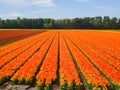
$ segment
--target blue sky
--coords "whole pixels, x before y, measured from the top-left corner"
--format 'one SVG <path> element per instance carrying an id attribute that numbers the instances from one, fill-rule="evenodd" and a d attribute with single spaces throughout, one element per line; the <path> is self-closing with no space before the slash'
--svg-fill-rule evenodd
<path id="1" fill-rule="evenodd" d="M 89 17 L 102 16 L 106 16 L 115 17 L 113 16 L 120 18 L 120 4 L 120 0 L 0 0 L 0 18 L 5 19 L 13 19 L 19 17 L 24 18 L 22 17 L 29 18 L 50 18 L 61 19 L 66 18 L 83 17 Z"/>

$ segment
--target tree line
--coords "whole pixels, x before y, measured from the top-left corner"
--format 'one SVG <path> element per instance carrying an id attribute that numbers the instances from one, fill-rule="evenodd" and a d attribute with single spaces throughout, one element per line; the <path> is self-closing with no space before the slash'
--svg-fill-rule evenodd
<path id="1" fill-rule="evenodd" d="M 23 29 L 30 29 L 28 28 L 35 29 L 120 29 L 120 18 L 113 17 L 111 18 L 108 16 L 100 17 L 102 16 L 99 16 L 95 17 L 90 17 L 80 18 L 76 17 L 78 18 L 68 19 L 59 19 L 43 18 L 45 19 L 41 18 L 33 19 L 22 18 L 18 17 L 17 19 L 7 19 L 5 20 L 0 18 L 0 28 L 9 28 L 14 29 L 12 28 L 18 29 L 16 28 Z"/>

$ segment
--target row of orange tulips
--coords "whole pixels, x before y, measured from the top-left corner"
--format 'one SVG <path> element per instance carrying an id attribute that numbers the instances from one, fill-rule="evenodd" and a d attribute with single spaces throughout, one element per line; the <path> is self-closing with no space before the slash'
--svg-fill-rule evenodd
<path id="1" fill-rule="evenodd" d="M 111 47 L 106 46 L 101 43 L 101 45 L 98 41 L 98 43 L 92 44 L 92 46 L 96 46 L 96 48 L 100 49 L 100 50 L 109 55 L 112 55 L 110 56 L 117 58 L 115 59 L 120 59 L 120 50 L 116 49 L 114 49 Z"/>
<path id="2" fill-rule="evenodd" d="M 79 75 L 74 63 L 71 55 L 70 54 L 70 53 L 62 36 L 61 34 L 60 39 L 60 72 L 59 70 L 60 74 L 60 85 L 62 90 L 64 90 L 66 88 L 66 84 L 67 84 L 67 88 L 71 90 L 72 90 L 73 83 L 77 84 L 75 85 L 80 87 L 78 88 L 80 89 L 77 88 L 76 90 L 80 90 L 82 83 L 81 82 L 81 78 L 80 80 Z"/>
<path id="3" fill-rule="evenodd" d="M 83 39 L 91 42 L 91 43 L 100 45 L 99 49 L 100 47 L 104 47 L 105 49 L 105 47 L 109 50 L 114 51 L 115 49 L 115 51 L 119 49 L 120 45 L 117 43 L 120 42 L 120 36 L 119 38 L 120 33 L 116 32 L 111 32 L 113 31 L 110 32 L 106 31 L 108 32 L 102 31 L 98 32 L 100 31 L 80 31 L 82 32 L 77 32 L 79 33 L 79 37 L 81 37 L 82 34 Z"/>
<path id="4" fill-rule="evenodd" d="M 28 84 L 32 83 L 33 78 L 34 80 L 35 74 L 36 73 L 38 69 L 41 64 L 45 54 L 47 52 L 47 48 L 48 49 L 50 44 L 52 40 L 53 35 L 50 37 L 51 38 L 46 41 L 47 38 L 44 38 L 44 40 L 41 40 L 41 42 L 40 46 L 41 46 L 40 50 L 35 53 L 21 68 L 17 71 L 11 79 L 12 83 L 17 83 L 16 81 L 20 81 L 18 83 L 24 83 Z M 44 43 L 42 46 L 43 41 Z"/>
<path id="5" fill-rule="evenodd" d="M 107 54 L 102 51 L 101 50 L 89 45 L 88 47 L 86 44 L 87 47 L 92 49 L 93 51 L 94 49 L 94 53 L 95 53 L 105 61 L 114 67 L 118 70 L 120 70 L 120 60 L 119 60 L 115 58 L 110 55 Z"/>
<path id="6" fill-rule="evenodd" d="M 96 47 L 103 51 L 103 52 L 108 54 L 118 59 L 120 59 L 120 54 L 119 56 L 120 52 L 120 48 L 119 50 L 120 45 L 118 44 L 120 41 L 120 36 L 119 38 L 120 33 L 106 32 L 98 32 L 92 31 L 94 32 L 86 31 L 85 33 L 85 31 L 81 33 L 77 32 L 79 33 L 79 38 L 81 38 L 81 36 L 82 36 L 84 40 L 88 42 L 88 44 L 91 44 Z M 84 36 L 82 35 L 84 32 Z"/>
<path id="7" fill-rule="evenodd" d="M 75 59 L 82 73 L 87 84 L 90 90 L 91 89 L 96 88 L 100 88 L 101 85 L 101 88 L 106 88 L 106 86 L 110 86 L 110 83 L 101 75 L 100 74 L 98 71 L 88 60 L 78 48 L 66 37 L 66 40 L 68 44 Z M 79 40 L 79 44 L 82 44 L 82 41 Z"/>
<path id="8" fill-rule="evenodd" d="M 10 62 L 3 66 L 0 70 L 0 77 L 1 83 L 3 79 L 4 81 L 4 78 L 9 77 L 10 77 L 14 74 L 15 70 L 16 72 L 18 68 L 19 69 L 32 55 L 41 47 L 39 46 L 43 43 L 40 41 L 39 42 L 35 44 L 30 48 L 25 51 L 21 54 L 15 58 Z M 32 41 L 31 43 L 33 44 Z"/>
<path id="9" fill-rule="evenodd" d="M 30 43 L 35 40 L 38 41 L 36 40 L 40 40 L 38 37 L 42 38 L 44 35 L 44 33 L 43 33 L 33 36 L 30 37 L 19 41 L 8 45 L 6 46 L 1 47 L 0 50 L 0 57 L 2 57 L 2 56 L 7 54 L 22 47 Z M 48 33 L 47 31 L 46 33 Z"/>
<path id="10" fill-rule="evenodd" d="M 58 34 L 57 34 L 54 39 L 50 47 L 50 49 L 49 49 L 45 58 L 39 72 L 38 73 L 36 77 L 37 81 L 38 88 L 41 90 L 41 88 L 43 88 L 42 84 L 45 84 L 46 88 L 46 90 L 50 90 L 52 83 L 53 82 L 57 79 L 57 75 L 58 63 Z"/>
<path id="11" fill-rule="evenodd" d="M 92 31 L 94 32 L 90 31 L 85 32 L 85 31 L 81 33 L 77 32 L 78 33 L 74 32 L 76 33 L 74 34 L 78 36 L 76 37 L 80 39 L 81 37 L 86 44 L 87 47 L 88 45 L 88 48 L 92 48 L 97 55 L 110 64 L 117 69 L 120 70 L 120 66 L 119 53 L 119 49 L 118 51 L 119 44 L 117 44 L 120 40 L 119 36 L 120 34 L 120 33 L 113 33 L 109 32 L 111 33 L 106 32 L 102 32 L 102 34 L 98 32 Z M 108 35 L 103 35 L 103 34 L 107 34 Z M 110 43 L 113 42 L 115 43 Z"/>
<path id="12" fill-rule="evenodd" d="M 97 55 L 96 55 L 92 49 L 85 47 L 88 45 L 84 43 L 81 43 L 83 42 L 77 39 L 72 40 L 77 44 L 75 45 L 79 45 L 78 46 L 82 51 L 83 49 L 83 51 L 89 58 L 96 66 L 96 67 L 100 68 L 99 69 L 104 75 L 112 84 L 114 86 L 115 86 L 116 89 L 118 89 L 120 85 L 120 72 L 113 67 L 107 63 L 101 58 Z"/>
<path id="13" fill-rule="evenodd" d="M 30 37 L 32 38 L 28 38 L 31 40 L 29 40 L 30 42 L 26 44 L 22 47 L 20 47 L 20 48 L 13 51 L 14 52 L 9 53 L 4 56 L 0 58 L 0 67 L 1 67 L 7 63 L 8 62 L 9 62 L 16 57 L 22 53 L 26 50 L 30 48 L 35 44 L 38 42 L 39 42 L 43 39 L 45 38 L 42 38 L 46 36 L 46 34 L 41 34 L 43 35 L 40 34 L 35 36 L 38 36 L 34 38 Z M 15 48 L 18 46 L 14 46 Z M 25 42 L 20 41 L 23 43 Z M 23 41 L 25 41 L 24 39 Z M 40 37 L 40 38 L 39 39 L 39 37 Z M 8 48 L 8 50 L 9 50 L 9 49 Z M 6 50 L 6 52 L 7 52 L 7 51 Z"/>
<path id="14" fill-rule="evenodd" d="M 62 90 L 81 90 L 81 87 L 83 87 L 83 84 L 80 77 L 81 75 L 85 86 L 87 86 L 90 90 L 99 89 L 105 90 L 110 87 L 110 89 L 112 85 L 114 89 L 119 90 L 120 88 L 120 71 L 119 73 L 120 67 L 119 54 L 119 50 L 117 50 L 115 54 L 115 50 L 116 49 L 111 47 L 116 44 L 109 45 L 110 40 L 106 40 L 107 44 L 101 42 L 102 40 L 107 39 L 112 35 L 110 32 L 108 36 L 102 36 L 101 34 L 105 34 L 105 32 L 101 32 L 99 35 L 99 32 L 92 31 L 88 34 L 89 31 L 57 31 L 53 31 L 49 32 L 45 32 L 45 33 L 33 36 L 27 39 L 22 40 L 13 44 L 0 48 L 0 55 L 3 57 L 0 57 L 0 83 L 1 83 L 9 79 L 14 83 L 22 83 L 31 84 L 35 79 L 40 90 L 45 86 L 49 90 L 53 81 L 58 80 L 60 75 L 60 86 Z M 114 42 L 117 43 L 120 39 L 120 38 L 119 38 Z M 114 37 L 118 37 L 120 35 L 117 35 L 117 36 L 113 34 Z M 120 46 L 118 45 L 115 47 L 117 48 Z M 113 54 L 116 58 L 112 57 Z M 114 38 L 111 38 L 113 42 Z M 58 74 L 58 69 L 59 70 L 59 76 Z M 97 37 L 94 36 L 99 36 Z M 58 64 L 59 61 L 59 66 Z"/>

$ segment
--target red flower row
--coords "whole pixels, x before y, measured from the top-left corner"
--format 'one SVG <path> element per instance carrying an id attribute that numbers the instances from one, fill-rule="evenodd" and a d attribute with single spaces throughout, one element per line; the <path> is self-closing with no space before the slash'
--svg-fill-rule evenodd
<path id="1" fill-rule="evenodd" d="M 24 30 L 17 30 L 19 31 L 15 30 L 11 31 L 13 30 L 9 31 L 4 31 L 4 34 L 2 31 L 0 34 L 0 44 L 1 44 L 11 41 L 19 39 L 30 36 L 36 34 L 41 33 L 39 32 L 44 32 L 42 31 L 38 31 Z M 5 32 L 6 32 L 6 33 L 5 34 Z"/>

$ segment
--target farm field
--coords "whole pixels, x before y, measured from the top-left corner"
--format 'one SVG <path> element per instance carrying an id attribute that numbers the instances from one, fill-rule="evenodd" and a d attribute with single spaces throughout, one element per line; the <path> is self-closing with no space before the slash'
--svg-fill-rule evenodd
<path id="1" fill-rule="evenodd" d="M 120 33 L 118 32 L 107 31 L 87 30 L 49 30 L 45 32 L 31 36 L 7 45 L 5 46 L 0 47 L 0 90 L 54 90 L 120 90 L 120 43 L 119 45 L 120 39 Z M 4 32 L 2 31 L 1 30 L 0 34 L 3 35 L 4 37 Z M 22 34 L 17 32 L 19 34 L 15 34 L 17 35 Z"/>
<path id="2" fill-rule="evenodd" d="M 30 36 L 43 32 L 44 31 L 32 30 L 0 30 L 0 45 L 4 45 L 4 44 L 13 42 L 24 38 Z"/>

